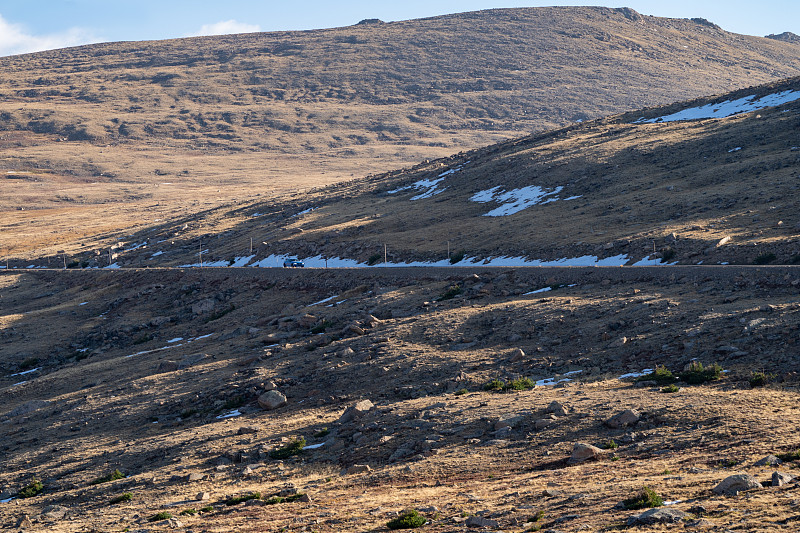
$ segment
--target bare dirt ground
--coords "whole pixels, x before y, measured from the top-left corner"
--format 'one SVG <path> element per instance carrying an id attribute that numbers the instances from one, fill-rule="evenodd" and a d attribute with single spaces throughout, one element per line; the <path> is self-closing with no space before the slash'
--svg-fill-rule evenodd
<path id="1" fill-rule="evenodd" d="M 422 531 L 465 531 L 480 518 L 486 529 L 506 531 L 667 531 L 675 526 L 626 526 L 633 512 L 617 505 L 648 485 L 671 504 L 665 507 L 691 514 L 681 522 L 687 531 L 794 531 L 800 511 L 796 483 L 722 496 L 710 491 L 722 479 L 742 471 L 766 484 L 775 470 L 797 475 L 796 465 L 754 466 L 763 456 L 797 450 L 799 297 L 800 269 L 793 267 L 675 267 L 665 268 L 490 269 L 486 268 L 335 270 L 229 269 L 4 272 L 0 277 L 0 365 L 1 499 L 12 497 L 36 478 L 44 483 L 41 495 L 0 504 L 0 524 L 12 531 L 21 522 L 26 531 L 387 531 L 386 523 L 404 509 L 417 508 L 431 521 Z M 725 368 L 719 380 L 666 394 L 653 383 L 640 386 L 618 377 L 662 364 L 676 373 L 694 359 Z M 541 384 L 529 391 L 490 392 L 483 387 L 494 378 L 508 383 L 525 376 Z M 568 463 L 576 441 L 601 447 L 617 443 L 592 461 Z M 284 460 L 270 458 L 270 452 L 301 436 L 316 447 Z M 602 423 L 624 409 L 636 410 L 639 421 L 613 430 Z M 287 405 L 266 411 L 257 401 L 270 388 L 286 395 Z M 375 405 L 360 415 L 342 416 L 346 409 L 367 398 Z M 309 500 L 267 504 L 267 497 L 297 493 Z M 750 388 L 753 370 L 769 374 L 767 387 Z M 262 499 L 226 506 L 229 498 L 256 492 Z M 127 477 L 106 483 L 91 484 L 116 469 Z M 161 511 L 171 513 L 179 522 L 147 521 Z M 127 492 L 130 502 L 109 503 Z"/>

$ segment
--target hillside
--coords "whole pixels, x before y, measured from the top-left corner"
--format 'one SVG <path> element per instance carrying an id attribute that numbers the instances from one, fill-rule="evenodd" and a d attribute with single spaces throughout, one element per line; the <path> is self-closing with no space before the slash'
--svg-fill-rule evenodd
<path id="1" fill-rule="evenodd" d="M 361 177 L 540 131 L 624 111 L 718 93 L 800 74 L 800 47 L 793 42 L 731 34 L 704 20 L 665 19 L 641 15 L 629 9 L 563 7 L 491 10 L 418 20 L 301 32 L 265 33 L 151 42 L 107 43 L 0 59 L 0 173 L 14 172 L 13 181 L 0 181 L 0 254 L 39 255 L 104 235 L 115 235 L 190 212 L 261 194 L 267 196 Z"/>
<path id="2" fill-rule="evenodd" d="M 560 265 L 709 264 L 797 263 L 800 258 L 800 208 L 796 193 L 800 150 L 796 133 L 800 124 L 800 79 L 796 78 L 732 93 L 608 117 L 505 142 L 396 171 L 268 201 L 259 199 L 205 210 L 149 227 L 116 244 L 112 258 L 106 248 L 69 251 L 70 260 L 90 266 L 152 267 L 193 265 L 218 266 L 279 266 L 286 254 L 308 259 L 308 266 L 352 266 L 388 262 L 398 264 L 431 263 L 448 264 L 448 245 L 452 262 L 462 265 L 476 262 L 500 265 L 545 264 Z M 62 259 L 47 255 L 32 264 L 57 266 Z"/>

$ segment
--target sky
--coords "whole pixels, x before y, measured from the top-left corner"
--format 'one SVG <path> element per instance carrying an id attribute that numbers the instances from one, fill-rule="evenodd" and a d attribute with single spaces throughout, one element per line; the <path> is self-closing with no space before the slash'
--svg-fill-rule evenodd
<path id="1" fill-rule="evenodd" d="M 300 30 L 347 26 L 368 18 L 376 18 L 389 22 L 491 8 L 557 5 L 592 5 L 591 1 L 558 1 L 428 0 L 412 0 L 384 2 L 353 0 L 288 0 L 0 0 L 0 56 L 107 41 L 133 41 L 260 31 Z M 646 15 L 680 18 L 704 17 L 731 32 L 758 36 L 789 31 L 800 34 L 800 3 L 796 0 L 733 0 L 721 1 L 683 0 L 617 0 L 612 4 L 593 4 L 611 7 L 630 7 Z"/>

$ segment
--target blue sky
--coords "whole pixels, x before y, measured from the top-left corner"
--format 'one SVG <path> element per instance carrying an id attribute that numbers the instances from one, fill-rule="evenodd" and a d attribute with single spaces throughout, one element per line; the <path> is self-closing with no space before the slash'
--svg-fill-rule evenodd
<path id="1" fill-rule="evenodd" d="M 459 0 L 413 0 L 385 2 L 346 0 L 339 1 L 207 0 L 0 0 L 0 56 L 101 41 L 144 40 L 252 31 L 298 30 L 351 25 L 365 18 L 379 18 L 386 21 L 402 20 L 490 8 L 553 5 L 586 5 L 592 2 Z M 788 31 L 800 34 L 800 3 L 796 0 L 733 0 L 723 1 L 677 0 L 666 2 L 662 0 L 617 0 L 608 7 L 629 6 L 644 14 L 680 18 L 703 17 L 733 32 L 760 36 Z"/>

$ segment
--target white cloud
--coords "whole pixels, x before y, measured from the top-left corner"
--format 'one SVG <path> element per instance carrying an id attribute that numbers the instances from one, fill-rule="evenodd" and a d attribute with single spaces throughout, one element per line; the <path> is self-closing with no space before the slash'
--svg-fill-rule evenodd
<path id="1" fill-rule="evenodd" d="M 8 22 L 0 14 L 0 56 L 28 53 L 93 43 L 102 41 L 87 30 L 80 28 L 71 28 L 63 32 L 43 35 L 36 35 L 29 33 L 23 25 Z"/>
<path id="2" fill-rule="evenodd" d="M 198 32 L 190 34 L 189 36 L 201 36 L 220 35 L 257 32 L 261 31 L 260 26 L 241 22 L 231 19 L 232 20 L 222 21 L 212 24 L 203 25 Z"/>

